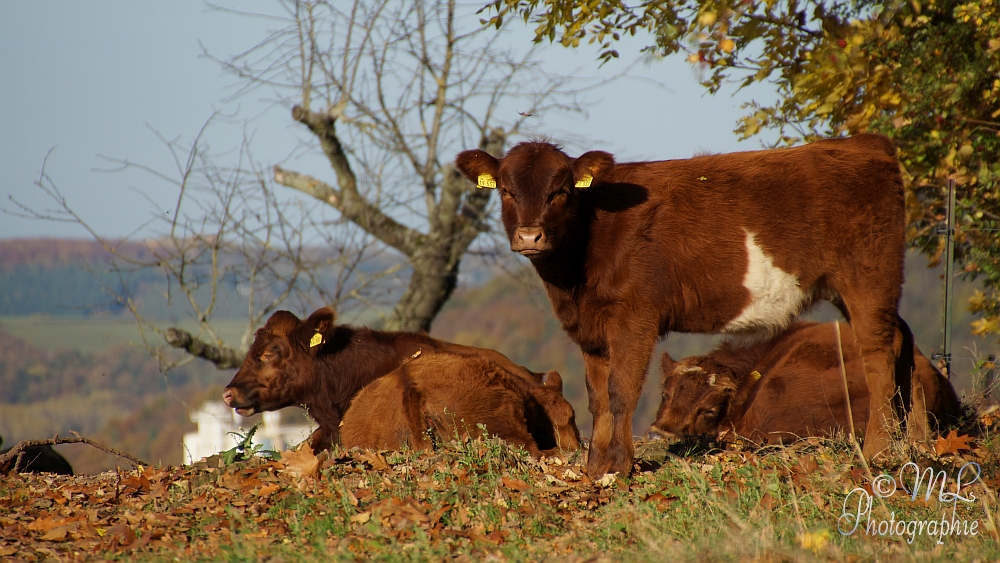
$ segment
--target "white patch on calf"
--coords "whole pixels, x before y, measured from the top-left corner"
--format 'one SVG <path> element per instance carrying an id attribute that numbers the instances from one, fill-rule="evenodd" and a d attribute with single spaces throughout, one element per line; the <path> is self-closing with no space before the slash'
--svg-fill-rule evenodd
<path id="1" fill-rule="evenodd" d="M 756 242 L 755 235 L 745 230 L 748 264 L 742 285 L 750 292 L 751 301 L 736 318 L 730 321 L 721 332 L 741 334 L 755 333 L 757 337 L 771 337 L 787 327 L 793 317 L 799 313 L 811 300 L 810 295 L 802 291 L 797 277 L 778 268 L 771 259 Z M 759 339 L 752 336 L 750 341 Z"/>

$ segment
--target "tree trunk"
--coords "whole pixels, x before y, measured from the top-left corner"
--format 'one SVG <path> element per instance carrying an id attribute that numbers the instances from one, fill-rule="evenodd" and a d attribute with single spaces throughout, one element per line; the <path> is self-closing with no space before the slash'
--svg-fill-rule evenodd
<path id="1" fill-rule="evenodd" d="M 450 250 L 442 240 L 427 244 L 434 247 L 424 249 L 410 260 L 413 271 L 407 289 L 396 305 L 392 315 L 384 325 L 385 330 L 412 331 L 429 331 L 432 321 L 453 292 L 457 284 L 460 260 L 449 264 L 448 255 Z"/>

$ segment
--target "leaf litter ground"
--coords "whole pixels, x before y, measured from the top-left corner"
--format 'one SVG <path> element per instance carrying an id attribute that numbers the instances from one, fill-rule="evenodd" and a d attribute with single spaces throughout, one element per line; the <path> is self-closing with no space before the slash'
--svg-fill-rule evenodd
<path id="1" fill-rule="evenodd" d="M 495 439 L 459 442 L 426 452 L 341 451 L 316 457 L 308 449 L 284 453 L 281 462 L 257 458 L 227 465 L 218 457 L 186 467 L 147 467 L 92 476 L 10 475 L 0 477 L 0 557 L 5 560 L 284 561 L 344 560 L 591 561 L 695 560 L 748 561 L 996 560 L 1000 555 L 991 516 L 998 509 L 992 491 L 1000 487 L 997 441 L 955 442 L 954 436 L 928 449 L 902 445 L 877 472 L 896 473 L 907 461 L 944 470 L 952 476 L 969 460 L 982 466 L 983 480 L 972 487 L 978 501 L 958 504 L 956 517 L 979 521 L 978 534 L 941 538 L 918 535 L 910 544 L 905 536 L 841 535 L 837 528 L 849 493 L 857 488 L 873 491 L 846 442 L 811 439 L 788 448 L 741 451 L 711 449 L 702 444 L 637 443 L 639 471 L 629 478 L 592 481 L 584 475 L 581 455 L 535 460 Z M 939 519 L 949 508 L 938 501 L 897 494 L 875 509 L 898 520 Z"/>

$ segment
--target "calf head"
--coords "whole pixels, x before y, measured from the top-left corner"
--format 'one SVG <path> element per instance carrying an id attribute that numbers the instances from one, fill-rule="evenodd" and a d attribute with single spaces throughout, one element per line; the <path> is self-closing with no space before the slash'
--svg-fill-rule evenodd
<path id="1" fill-rule="evenodd" d="M 579 431 L 575 422 L 575 413 L 573 407 L 563 396 L 563 387 L 560 374 L 554 370 L 550 370 L 543 377 L 541 386 L 534 389 L 532 393 L 542 406 L 552 423 L 554 432 L 558 447 L 564 450 L 575 450 L 580 448 L 580 438 Z"/>
<path id="2" fill-rule="evenodd" d="M 224 391 L 223 398 L 227 406 L 235 409 L 239 415 L 248 416 L 265 411 L 270 411 L 305 402 L 317 381 L 315 370 L 315 356 L 329 338 L 334 329 L 335 313 L 331 308 L 321 308 L 304 321 L 287 311 L 278 311 L 271 316 L 263 327 L 256 332 L 255 339 L 242 365 Z"/>
<path id="3" fill-rule="evenodd" d="M 707 435 L 714 436 L 718 433 L 720 424 L 728 415 L 737 387 L 736 380 L 731 370 L 705 356 L 694 356 L 676 362 L 665 352 L 662 358 L 663 381 L 661 403 L 654 422 L 647 435 L 652 438 L 678 438 L 684 436 Z"/>
<path id="4" fill-rule="evenodd" d="M 463 175 L 481 188 L 498 189 L 501 197 L 502 217 L 512 250 L 530 258 L 543 256 L 559 247 L 574 229 L 573 221 L 579 217 L 580 194 L 598 182 L 614 168 L 613 156 L 603 151 L 591 151 L 575 159 L 570 158 L 555 145 L 541 142 L 518 143 L 503 159 L 497 159 L 482 150 L 464 151 L 456 157 L 456 166 Z"/>

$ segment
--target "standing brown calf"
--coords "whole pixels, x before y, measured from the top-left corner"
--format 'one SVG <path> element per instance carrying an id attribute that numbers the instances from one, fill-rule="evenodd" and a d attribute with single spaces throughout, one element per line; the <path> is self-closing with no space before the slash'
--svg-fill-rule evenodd
<path id="1" fill-rule="evenodd" d="M 480 150 L 464 151 L 455 159 L 458 170 L 480 186 L 500 190 L 503 220 L 512 250 L 529 258 L 543 281 L 558 320 L 583 352 L 593 429 L 587 472 L 593 476 L 609 472 L 630 472 L 634 450 L 631 421 L 657 337 L 671 331 L 744 335 L 781 333 L 795 316 L 821 298 L 834 301 L 851 323 L 860 346 L 873 415 L 868 421 L 864 451 L 870 458 L 888 446 L 889 431 L 896 425 L 891 399 L 895 391 L 893 368 L 903 344 L 897 321 L 905 244 L 903 183 L 891 141 L 878 135 L 859 135 L 851 138 L 822 141 L 795 148 L 705 156 L 684 160 L 618 163 L 606 152 L 592 151 L 573 159 L 551 143 L 521 142 L 500 160 Z"/>
<path id="2" fill-rule="evenodd" d="M 439 352 L 421 355 L 362 389 L 355 397 L 344 416 L 341 432 L 341 444 L 345 447 L 396 449 L 401 447 L 424 448 L 430 445 L 428 430 L 445 439 L 457 436 L 495 435 L 515 445 L 522 446 L 536 457 L 562 450 L 569 451 L 579 449 L 579 436 L 572 407 L 562 396 L 562 382 L 558 372 L 549 371 L 541 384 L 528 381 L 492 360 L 477 354 L 460 354 L 452 352 Z"/>
<path id="3" fill-rule="evenodd" d="M 355 394 L 366 385 L 397 368 L 417 352 L 448 351 L 485 356 L 529 382 L 540 383 L 542 376 L 515 364 L 498 352 L 444 342 L 423 333 L 387 332 L 336 324 L 334 310 L 326 306 L 314 312 L 304 321 L 287 311 L 275 312 L 257 333 L 244 362 L 225 389 L 223 397 L 226 404 L 242 416 L 298 405 L 304 407 L 319 426 L 309 440 L 314 452 L 326 449 L 339 440 L 339 426 L 343 415 Z"/>
<path id="4" fill-rule="evenodd" d="M 662 358 L 663 379 L 661 405 L 649 432 L 651 436 L 670 437 L 705 435 L 714 437 L 721 432 L 731 432 L 759 443 L 780 443 L 806 436 L 826 436 L 848 431 L 847 408 L 836 342 L 836 325 L 798 322 L 777 338 L 745 348 L 737 348 L 727 342 L 706 355 L 690 357 L 676 362 L 665 352 Z M 950 383 L 913 344 L 911 361 L 899 361 L 897 379 L 912 379 L 913 407 L 908 418 L 909 429 L 919 437 L 925 431 L 928 416 L 935 423 L 949 423 L 960 415 L 960 403 Z M 869 394 L 860 357 L 849 327 L 841 324 L 843 352 L 854 426 L 863 429 L 869 418 Z"/>

